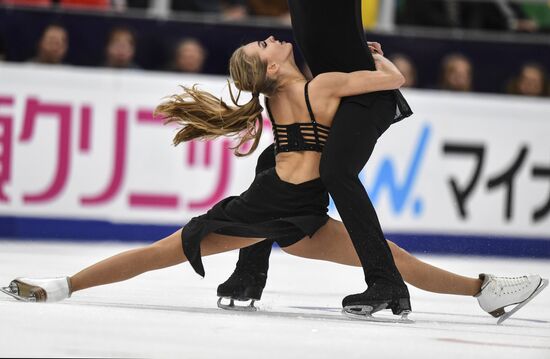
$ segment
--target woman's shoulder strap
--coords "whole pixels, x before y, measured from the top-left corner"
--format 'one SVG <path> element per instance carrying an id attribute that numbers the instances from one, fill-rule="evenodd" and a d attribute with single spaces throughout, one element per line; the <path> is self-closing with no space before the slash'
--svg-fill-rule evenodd
<path id="1" fill-rule="evenodd" d="M 314 115 L 312 109 L 309 98 L 309 92 L 308 88 L 311 80 L 310 80 L 306 82 L 304 89 L 305 100 L 306 104 L 312 123 L 316 123 L 316 120 Z"/>

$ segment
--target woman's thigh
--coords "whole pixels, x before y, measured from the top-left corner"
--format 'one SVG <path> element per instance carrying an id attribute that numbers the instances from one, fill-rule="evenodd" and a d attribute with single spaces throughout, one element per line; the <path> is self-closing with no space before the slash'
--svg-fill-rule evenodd
<path id="1" fill-rule="evenodd" d="M 201 242 L 201 254 L 203 257 L 242 248 L 250 246 L 263 240 L 266 238 L 252 238 L 233 236 L 226 235 L 214 233 L 209 233 Z"/>
<path id="2" fill-rule="evenodd" d="M 290 254 L 306 258 L 329 261 L 346 265 L 356 266 L 360 266 L 361 264 L 349 235 L 342 222 L 330 218 L 311 238 L 307 236 L 298 242 L 290 246 L 283 248 L 284 251 Z"/>
<path id="3" fill-rule="evenodd" d="M 211 233 L 204 237 L 200 244 L 201 248 L 201 256 L 206 256 L 224 252 L 249 246 L 250 246 L 263 240 L 266 238 L 251 238 L 226 235 L 214 233 Z M 165 258 L 168 262 L 179 263 L 187 260 L 185 257 L 182 245 L 181 228 L 172 234 L 152 244 L 151 248 L 156 250 L 161 257 Z"/>

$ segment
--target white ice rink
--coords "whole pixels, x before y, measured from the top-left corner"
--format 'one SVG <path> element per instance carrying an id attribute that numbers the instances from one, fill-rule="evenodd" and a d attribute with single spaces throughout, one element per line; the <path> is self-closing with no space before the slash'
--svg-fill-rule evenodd
<path id="1" fill-rule="evenodd" d="M 373 358 L 435 359 L 474 358 L 550 359 L 550 289 L 546 290 L 501 326 L 496 326 L 496 320 L 483 312 L 474 298 L 432 294 L 411 287 L 414 324 L 369 323 L 349 319 L 340 314 L 341 299 L 348 294 L 364 290 L 361 270 L 334 264 L 306 260 L 273 251 L 268 283 L 257 313 L 236 313 L 216 308 L 216 286 L 232 272 L 237 256 L 236 252 L 204 259 L 207 277 L 203 280 L 186 264 L 146 274 L 129 281 L 76 293 L 73 297 L 59 304 L 43 304 L 19 303 L 6 296 L 0 296 L 0 357 L 98 357 L 135 358 Z M 0 283 L 6 285 L 16 276 L 48 276 L 69 275 L 98 260 L 133 246 L 105 243 L 90 244 L 0 241 Z M 550 261 L 467 257 L 425 256 L 423 260 L 461 274 L 475 276 L 480 272 L 508 275 L 537 273 L 550 278 Z"/>

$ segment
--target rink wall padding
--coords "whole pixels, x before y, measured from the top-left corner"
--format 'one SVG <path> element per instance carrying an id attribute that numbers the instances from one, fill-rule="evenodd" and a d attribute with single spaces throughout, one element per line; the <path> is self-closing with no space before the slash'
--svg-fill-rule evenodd
<path id="1" fill-rule="evenodd" d="M 97 242 L 112 241 L 149 243 L 162 238 L 176 231 L 180 227 L 173 225 L 156 225 L 117 223 L 113 223 L 106 221 L 40 218 L 0 217 L 0 238 L 27 240 L 86 242 Z M 550 258 L 550 238 L 495 237 L 491 236 L 412 233 L 395 233 L 387 232 L 386 237 L 408 251 L 415 253 L 424 254 L 473 255 L 533 258 Z"/>

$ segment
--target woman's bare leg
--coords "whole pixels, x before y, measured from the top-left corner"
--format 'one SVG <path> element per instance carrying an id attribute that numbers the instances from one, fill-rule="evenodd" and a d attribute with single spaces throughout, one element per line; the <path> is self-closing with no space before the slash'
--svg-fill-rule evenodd
<path id="1" fill-rule="evenodd" d="M 169 236 L 150 245 L 143 247 L 123 252 L 92 265 L 74 275 L 70 279 L 72 292 L 92 287 L 126 280 L 145 272 L 175 265 L 187 261 L 183 251 L 180 229 Z M 263 239 L 259 238 L 246 238 L 229 236 L 211 233 L 201 241 L 201 250 L 202 256 L 206 256 L 244 247 L 251 245 Z"/>
<path id="2" fill-rule="evenodd" d="M 421 261 L 392 242 L 388 241 L 393 256 L 399 271 L 406 282 L 416 287 L 430 292 L 473 296 L 480 291 L 481 283 L 479 279 L 465 277 L 441 269 Z M 327 223 L 315 233 L 313 237 L 306 237 L 297 243 L 282 249 L 287 253 L 307 258 L 330 261 L 342 264 L 361 267 L 360 261 L 347 231 L 342 223 L 330 218 Z"/>

